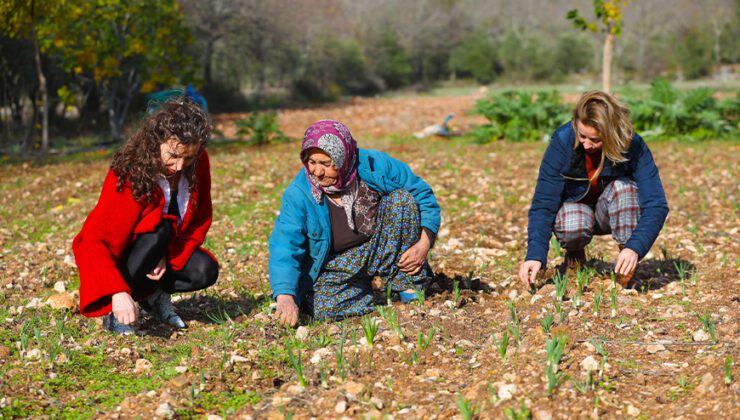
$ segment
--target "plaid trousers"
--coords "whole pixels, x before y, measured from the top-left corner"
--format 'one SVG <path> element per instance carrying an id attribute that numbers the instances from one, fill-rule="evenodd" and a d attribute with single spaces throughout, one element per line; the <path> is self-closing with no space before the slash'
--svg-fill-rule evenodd
<path id="1" fill-rule="evenodd" d="M 628 241 L 638 222 L 640 215 L 638 187 L 634 181 L 628 178 L 619 178 L 606 186 L 594 207 L 587 204 L 575 202 L 567 202 L 562 205 L 556 216 L 554 228 L 554 233 L 562 248 L 568 251 L 578 251 L 584 249 L 594 235 L 602 235 L 611 233 L 617 243 L 623 245 Z"/>

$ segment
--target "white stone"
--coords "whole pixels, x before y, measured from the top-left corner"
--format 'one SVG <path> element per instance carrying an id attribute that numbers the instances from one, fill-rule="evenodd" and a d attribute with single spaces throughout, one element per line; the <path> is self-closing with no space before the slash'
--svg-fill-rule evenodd
<path id="1" fill-rule="evenodd" d="M 33 348 L 35 349 L 31 349 L 26 352 L 24 357 L 28 359 L 39 359 L 41 356 L 41 351 L 37 348 Z"/>
<path id="2" fill-rule="evenodd" d="M 499 387 L 498 391 L 498 395 L 499 399 L 503 400 L 507 400 L 512 398 L 513 396 L 517 391 L 517 386 L 514 384 L 504 384 Z"/>
<path id="3" fill-rule="evenodd" d="M 299 340 L 304 341 L 308 338 L 309 334 L 309 330 L 305 326 L 301 326 L 297 328 L 296 332 L 296 336 Z"/>
<path id="4" fill-rule="evenodd" d="M 704 341 L 708 341 L 710 340 L 710 336 L 703 329 L 699 329 L 694 332 L 692 336 L 694 341 L 700 341 L 700 342 Z"/>
<path id="5" fill-rule="evenodd" d="M 223 420 L 223 418 L 221 416 L 213 414 L 209 414 L 207 417 L 207 420 Z"/>
<path id="6" fill-rule="evenodd" d="M 599 364 L 596 359 L 592 356 L 587 356 L 587 357 L 583 359 L 580 363 L 581 368 L 585 371 L 587 372 L 594 371 L 598 370 L 599 366 Z"/>
<path id="7" fill-rule="evenodd" d="M 338 414 L 342 414 L 346 411 L 347 407 L 347 402 L 343 400 L 342 400 L 338 402 L 335 407 L 335 412 Z"/>
<path id="8" fill-rule="evenodd" d="M 633 406 L 634 405 L 629 404 L 626 409 L 628 415 L 633 416 L 637 416 L 640 414 L 640 410 Z"/>
<path id="9" fill-rule="evenodd" d="M 320 348 L 315 351 L 312 356 L 310 360 L 311 363 L 315 365 L 320 363 L 323 357 L 332 355 L 332 351 L 330 349 L 326 348 Z"/>
<path id="10" fill-rule="evenodd" d="M 63 281 L 58 281 L 54 284 L 53 288 L 56 292 L 61 293 L 65 292 L 66 290 L 65 282 Z"/>
<path id="11" fill-rule="evenodd" d="M 175 367 L 175 369 L 176 372 L 181 374 L 187 372 L 188 368 L 185 366 L 179 366 Z"/>
<path id="12" fill-rule="evenodd" d="M 666 350 L 665 346 L 661 344 L 656 344 L 652 345 L 647 345 L 646 349 L 648 353 L 652 354 Z"/>
<path id="13" fill-rule="evenodd" d="M 175 413 L 168 403 L 164 403 L 160 405 L 159 405 L 154 414 L 159 417 L 164 417 L 162 418 L 170 419 L 174 417 Z"/>
<path id="14" fill-rule="evenodd" d="M 229 362 L 230 364 L 241 363 L 247 362 L 248 360 L 247 358 L 236 354 L 233 354 L 230 358 Z"/>

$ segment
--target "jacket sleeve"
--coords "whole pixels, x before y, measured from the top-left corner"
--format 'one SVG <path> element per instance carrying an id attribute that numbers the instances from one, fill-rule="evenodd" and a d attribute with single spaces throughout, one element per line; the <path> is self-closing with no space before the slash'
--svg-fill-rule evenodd
<path id="1" fill-rule="evenodd" d="M 116 190 L 117 180 L 111 169 L 106 177 L 98 203 L 86 220 L 81 231 L 74 239 L 73 250 L 79 271 L 80 283 L 80 310 L 83 315 L 91 317 L 104 315 L 110 312 L 112 295 L 121 292 L 132 293 L 118 268 L 119 259 L 125 251 L 144 207 L 134 200 L 129 188 L 123 188 L 121 192 Z"/>
<path id="2" fill-rule="evenodd" d="M 289 186 L 283 195 L 280 212 L 269 240 L 269 277 L 273 298 L 284 294 L 298 296 L 299 283 L 302 273 L 301 268 L 307 252 L 308 244 L 307 234 L 305 221 L 306 217 L 305 210 L 301 206 L 300 191 Z"/>
<path id="3" fill-rule="evenodd" d="M 562 198 L 566 180 L 561 176 L 560 171 L 564 165 L 567 154 L 556 130 L 546 150 L 540 166 L 538 178 L 529 212 L 528 229 L 528 250 L 525 260 L 531 260 L 540 261 L 544 268 L 546 265 L 550 239 L 552 235 L 555 218 L 562 203 Z"/>
<path id="4" fill-rule="evenodd" d="M 391 157 L 385 153 L 376 151 L 380 168 L 375 167 L 375 171 L 382 171 L 381 174 L 386 181 L 389 192 L 396 189 L 403 189 L 409 192 L 414 198 L 419 207 L 421 222 L 421 226 L 427 228 L 433 232 L 436 237 L 439 230 L 441 221 L 440 212 L 440 208 L 432 189 L 423 179 L 413 173 L 409 166 L 405 163 Z"/>
<path id="5" fill-rule="evenodd" d="M 630 238 L 624 247 L 634 250 L 641 259 L 645 256 L 656 239 L 662 228 L 669 210 L 665 194 L 658 170 L 651 153 L 645 142 L 640 139 L 638 149 L 632 163 L 634 167 L 633 177 L 639 190 L 639 198 L 641 213 L 638 223 Z"/>
<path id="6" fill-rule="evenodd" d="M 197 200 L 192 218 L 182 232 L 176 236 L 170 249 L 170 255 L 169 262 L 172 268 L 178 271 L 182 270 L 194 251 L 205 242 L 206 235 L 212 223 L 212 219 L 211 182 L 209 157 L 205 149 L 198 161 L 196 172 L 197 182 Z"/>

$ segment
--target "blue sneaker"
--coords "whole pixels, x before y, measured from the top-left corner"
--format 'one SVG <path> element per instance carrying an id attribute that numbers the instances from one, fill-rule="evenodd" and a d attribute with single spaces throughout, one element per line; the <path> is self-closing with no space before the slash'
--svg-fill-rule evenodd
<path id="1" fill-rule="evenodd" d="M 417 299 L 416 292 L 412 292 L 402 291 L 398 293 L 400 294 L 399 295 L 401 302 L 406 303 L 413 301 Z M 422 292 L 423 294 L 423 289 Z"/>
<path id="2" fill-rule="evenodd" d="M 112 312 L 105 317 L 104 322 L 104 327 L 110 331 L 115 334 L 130 335 L 135 334 L 135 329 L 132 325 L 128 325 L 120 323 L 115 317 Z"/>

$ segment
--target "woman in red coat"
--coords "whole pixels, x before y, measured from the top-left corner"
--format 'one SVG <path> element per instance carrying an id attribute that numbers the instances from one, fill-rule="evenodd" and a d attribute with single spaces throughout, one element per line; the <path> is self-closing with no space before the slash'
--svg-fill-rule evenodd
<path id="1" fill-rule="evenodd" d="M 175 311 L 170 298 L 171 293 L 195 291 L 212 286 L 218 277 L 218 265 L 214 257 L 201 247 L 212 221 L 209 160 L 205 148 L 211 131 L 208 117 L 200 107 L 185 97 L 163 104 L 116 154 L 106 177 L 98 203 L 88 216 L 81 231 L 74 239 L 73 248 L 80 275 L 80 309 L 82 314 L 90 317 L 107 315 L 105 325 L 111 331 L 118 333 L 132 333 L 137 314 L 135 302 L 162 322 L 183 330 L 187 326 Z"/>

